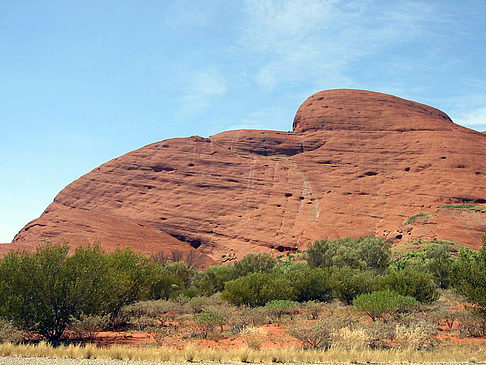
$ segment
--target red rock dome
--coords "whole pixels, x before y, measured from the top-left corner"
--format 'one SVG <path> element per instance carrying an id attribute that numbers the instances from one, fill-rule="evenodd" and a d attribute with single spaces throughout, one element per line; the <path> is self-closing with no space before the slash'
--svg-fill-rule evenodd
<path id="1" fill-rule="evenodd" d="M 299 108 L 295 116 L 293 126 L 294 132 L 299 132 L 325 130 L 353 130 L 384 131 L 388 130 L 399 131 L 426 130 L 450 130 L 454 125 L 448 115 L 439 110 L 429 106 L 390 95 L 371 91 L 346 89 L 336 89 L 318 92 L 309 97 Z"/>

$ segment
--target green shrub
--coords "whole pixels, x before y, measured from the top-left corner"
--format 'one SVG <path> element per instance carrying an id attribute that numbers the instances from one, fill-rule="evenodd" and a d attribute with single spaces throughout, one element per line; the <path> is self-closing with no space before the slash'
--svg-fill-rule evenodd
<path id="1" fill-rule="evenodd" d="M 208 296 L 212 295 L 218 292 L 222 292 L 224 289 L 225 283 L 236 278 L 234 267 L 232 266 L 215 265 L 210 267 L 203 272 L 194 280 L 193 285 L 200 294 Z"/>
<path id="2" fill-rule="evenodd" d="M 220 334 L 223 330 L 223 324 L 224 322 L 222 317 L 214 313 L 200 313 L 194 315 L 194 320 L 196 324 L 197 328 L 202 335 L 203 338 L 207 338 L 209 334 L 213 334 L 216 327 L 220 327 Z"/>
<path id="3" fill-rule="evenodd" d="M 295 312 L 295 302 L 288 300 L 273 300 L 265 304 L 265 308 L 270 317 L 275 318 L 278 322 L 282 317 L 284 315 L 288 315 L 292 316 Z"/>
<path id="4" fill-rule="evenodd" d="M 375 284 L 375 279 L 376 275 L 370 271 L 365 271 L 348 267 L 333 269 L 331 276 L 334 297 L 351 306 L 353 299 L 359 295 L 373 291 Z"/>
<path id="5" fill-rule="evenodd" d="M 323 311 L 323 305 L 321 302 L 315 301 L 310 301 L 302 303 L 299 306 L 299 310 L 306 315 L 307 318 L 310 319 L 314 320 L 319 318 L 319 317 Z"/>
<path id="6" fill-rule="evenodd" d="M 399 311 L 406 311 L 416 307 L 418 303 L 413 297 L 401 295 L 393 291 L 387 290 L 382 291 L 375 291 L 371 293 L 359 295 L 353 300 L 353 307 L 359 311 L 367 314 L 374 321 L 378 319 L 385 321 L 389 320 L 390 315 Z"/>
<path id="7" fill-rule="evenodd" d="M 90 339 L 94 339 L 96 333 L 104 330 L 108 328 L 110 321 L 109 315 L 101 316 L 97 315 L 93 315 L 89 316 L 83 314 L 78 318 L 74 318 L 69 325 L 68 330 L 72 331 L 77 339 L 87 340 Z"/>
<path id="8" fill-rule="evenodd" d="M 486 245 L 483 244 L 480 250 L 476 252 L 474 252 L 467 248 L 462 249 L 459 254 L 459 256 L 453 266 L 452 277 L 453 286 L 458 293 L 466 297 L 469 301 L 475 305 L 477 311 L 482 313 L 486 319 Z"/>
<path id="9" fill-rule="evenodd" d="M 50 341 L 58 341 L 69 323 L 75 318 L 79 318 L 83 313 L 87 315 L 102 313 L 111 309 L 106 301 L 113 283 L 104 257 L 99 247 L 89 248 L 78 248 L 72 257 L 67 257 L 68 245 L 55 246 L 47 245 L 37 249 L 33 255 L 12 252 L 6 255 L 0 263 L 0 316 L 11 321 L 17 326 L 22 329 L 40 334 Z"/>
<path id="10" fill-rule="evenodd" d="M 99 247 L 77 248 L 72 256 L 68 256 L 68 244 L 56 245 L 47 244 L 38 248 L 34 254 L 11 252 L 0 261 L 0 317 L 10 320 L 21 329 L 43 335 L 49 342 L 58 342 L 67 326 L 74 320 L 79 320 L 84 316 L 111 314 L 112 322 L 119 316 L 122 306 L 140 299 L 148 292 L 148 285 L 151 279 L 149 260 L 128 250 L 120 251 L 110 254 L 104 254 Z"/>
<path id="11" fill-rule="evenodd" d="M 249 254 L 245 256 L 242 260 L 235 262 L 234 267 L 234 272 L 236 277 L 240 277 L 245 276 L 252 273 L 267 273 L 271 272 L 278 262 L 275 258 L 266 253 L 261 254 Z"/>
<path id="12" fill-rule="evenodd" d="M 253 273 L 226 283 L 225 288 L 222 294 L 223 299 L 233 304 L 237 305 L 262 306 L 271 300 L 286 299 L 295 299 L 295 291 L 288 279 L 281 275 L 276 273 Z"/>
<path id="13" fill-rule="evenodd" d="M 404 296 L 410 296 L 421 302 L 430 303 L 438 299 L 439 298 L 439 294 L 433 283 L 431 275 L 426 272 L 417 271 L 412 269 L 405 269 L 403 270 L 390 270 L 387 275 L 381 278 L 378 287 L 382 290 L 389 289 L 387 290 L 392 290 Z"/>
<path id="14" fill-rule="evenodd" d="M 328 268 L 311 268 L 304 264 L 296 264 L 289 268 L 285 276 L 290 282 L 293 288 L 295 288 L 296 298 L 297 301 L 302 302 L 315 300 L 322 301 L 330 301 L 332 298 L 332 279 Z"/>
<path id="15" fill-rule="evenodd" d="M 346 238 L 335 241 L 327 240 L 317 241 L 308 248 L 305 257 L 310 267 L 349 267 L 354 269 L 367 270 L 372 270 L 378 273 L 382 273 L 387 268 L 391 256 L 390 249 L 390 245 L 382 239 L 374 237 L 362 237 L 358 239 Z"/>
<path id="16" fill-rule="evenodd" d="M 433 244 L 426 245 L 421 251 L 411 251 L 393 260 L 390 265 L 393 269 L 398 270 L 408 269 L 418 271 L 426 271 L 431 275 L 434 282 L 437 286 L 443 289 L 447 289 L 449 286 L 453 263 L 453 258 L 451 254 L 451 250 L 449 244 Z"/>

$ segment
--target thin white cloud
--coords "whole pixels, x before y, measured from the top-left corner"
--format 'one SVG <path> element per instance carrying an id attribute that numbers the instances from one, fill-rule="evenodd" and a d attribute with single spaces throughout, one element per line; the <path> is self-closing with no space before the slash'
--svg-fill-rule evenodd
<path id="1" fill-rule="evenodd" d="M 283 0 L 247 0 L 245 9 L 247 17 L 242 33 L 241 46 L 260 56 L 254 76 L 255 82 L 264 90 L 271 91 L 283 83 L 296 81 L 300 82 L 319 83 L 320 87 L 339 85 L 343 87 L 352 87 L 353 83 L 346 73 L 347 69 L 353 62 L 386 50 L 386 46 L 417 39 L 423 35 L 423 29 L 427 23 L 438 21 L 433 8 L 425 2 L 394 3 L 385 5 L 370 1 L 308 0 L 287 1 Z"/>
<path id="2" fill-rule="evenodd" d="M 189 77 L 184 88 L 184 93 L 181 99 L 182 114 L 186 117 L 191 117 L 199 114 L 206 110 L 217 98 L 223 96 L 226 92 L 227 88 L 225 78 L 216 70 L 205 70 L 201 71 L 196 71 L 191 75 Z"/>
<path id="3" fill-rule="evenodd" d="M 473 110 L 465 115 L 464 117 L 460 119 L 459 123 L 466 126 L 482 131 L 486 130 L 486 106 Z"/>

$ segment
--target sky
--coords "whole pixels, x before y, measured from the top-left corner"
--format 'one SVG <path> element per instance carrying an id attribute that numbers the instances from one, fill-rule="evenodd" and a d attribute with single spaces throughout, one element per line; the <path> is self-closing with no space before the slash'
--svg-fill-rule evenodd
<path id="1" fill-rule="evenodd" d="M 206 137 L 229 129 L 256 129 L 291 130 L 294 115 L 299 105 L 311 94 L 324 89 L 353 88 L 384 92 L 430 105 L 443 110 L 457 123 L 481 131 L 486 131 L 486 0 L 423 1 L 255 0 L 209 1 L 203 0 L 63 1 L 5 0 L 0 2 L 0 207 L 0 242 L 9 242 L 23 226 L 40 215 L 63 187 L 106 161 L 153 142 L 175 137 L 198 135 Z"/>

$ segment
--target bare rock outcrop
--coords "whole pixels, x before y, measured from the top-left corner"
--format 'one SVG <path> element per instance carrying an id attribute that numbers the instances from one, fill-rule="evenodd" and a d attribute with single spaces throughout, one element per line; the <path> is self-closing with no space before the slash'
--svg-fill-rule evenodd
<path id="1" fill-rule="evenodd" d="M 194 137 L 173 139 L 154 143 L 105 163 L 67 186 L 41 216 L 22 229 L 12 242 L 12 247 L 32 247 L 44 239 L 65 240 L 76 246 L 97 242 L 109 249 L 121 246 L 131 246 L 140 251 L 152 253 L 171 249 L 197 250 L 213 262 L 222 262 L 252 252 L 280 252 L 306 248 L 308 242 L 316 239 L 366 235 L 385 237 L 398 245 L 415 240 L 452 240 L 477 248 L 486 229 L 486 211 L 480 209 L 486 202 L 486 139 L 483 134 L 454 124 L 446 114 L 432 107 L 384 94 L 358 90 L 329 90 L 314 94 L 303 103 L 295 115 L 293 132 L 242 130 L 224 132 L 208 138 Z M 406 223 L 410 216 L 435 212 L 432 220 Z M 476 208 L 446 209 L 445 205 L 470 205 Z"/>

